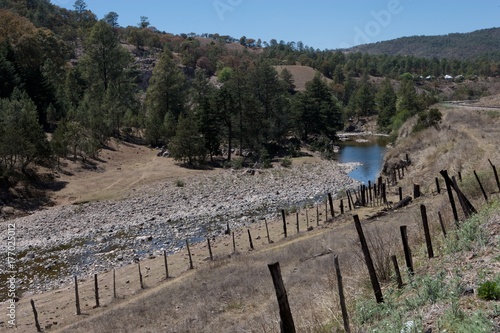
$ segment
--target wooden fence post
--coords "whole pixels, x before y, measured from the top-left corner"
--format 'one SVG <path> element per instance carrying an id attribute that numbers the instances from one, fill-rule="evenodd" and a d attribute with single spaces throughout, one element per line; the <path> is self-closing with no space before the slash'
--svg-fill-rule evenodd
<path id="1" fill-rule="evenodd" d="M 344 214 L 344 208 L 343 199 L 340 199 L 340 206 L 339 204 L 340 208 L 340 213 L 343 214 Z"/>
<path id="2" fill-rule="evenodd" d="M 280 269 L 279 262 L 271 264 L 267 264 L 271 274 L 278 302 L 281 322 L 281 333 L 294 333 L 296 332 L 293 319 L 289 305 L 286 290 L 284 286 Z"/>
<path id="3" fill-rule="evenodd" d="M 164 279 L 168 279 L 169 277 L 168 262 L 167 258 L 167 254 L 166 250 L 163 250 L 164 259 L 165 273 L 166 278 Z"/>
<path id="4" fill-rule="evenodd" d="M 37 332 L 42 332 L 38 319 L 38 314 L 33 299 L 30 300 L 30 301 L 34 315 L 36 330 L 37 328 Z"/>
<path id="5" fill-rule="evenodd" d="M 296 227 L 297 235 L 300 231 L 299 230 L 299 212 L 296 212 Z"/>
<path id="6" fill-rule="evenodd" d="M 398 190 L 399 194 L 399 201 L 402 201 L 403 200 L 402 193 L 402 187 L 400 186 Z"/>
<path id="7" fill-rule="evenodd" d="M 401 289 L 403 285 L 402 279 L 398 263 L 396 255 L 392 255 L 391 258 L 394 268 L 396 276 L 397 283 L 398 285 L 398 289 Z"/>
<path id="8" fill-rule="evenodd" d="M 211 247 L 210 239 L 208 237 L 207 239 L 208 247 L 210 259 L 210 261 L 213 261 L 213 255 Z"/>
<path id="9" fill-rule="evenodd" d="M 188 240 L 186 239 L 185 241 L 188 253 L 189 259 L 189 269 L 193 269 L 194 267 L 192 259 L 192 257 L 190 249 Z"/>
<path id="10" fill-rule="evenodd" d="M 358 215 L 353 216 L 356 228 L 360 241 L 365 260 L 369 273 L 370 279 L 376 299 L 377 303 L 383 302 L 383 297 L 382 292 L 376 273 L 370 253 L 361 225 Z"/>
<path id="11" fill-rule="evenodd" d="M 76 314 L 79 315 L 81 314 L 80 304 L 78 288 L 78 281 L 77 276 L 74 276 L 75 286 L 75 298 L 76 310 Z"/>
<path id="12" fill-rule="evenodd" d="M 114 267 L 113 270 L 113 298 L 115 299 L 117 298 L 116 283 L 116 273 Z"/>
<path id="13" fill-rule="evenodd" d="M 330 208 L 332 218 L 335 218 L 335 215 L 334 210 L 332 197 L 331 193 L 328 193 L 328 197 Z"/>
<path id="14" fill-rule="evenodd" d="M 452 177 L 452 180 L 451 185 L 457 194 L 458 199 L 459 197 L 459 202 L 466 217 L 467 218 L 469 218 L 473 213 L 477 213 L 476 209 L 474 207 L 459 188 L 457 183 L 455 177 Z"/>
<path id="15" fill-rule="evenodd" d="M 403 225 L 404 226 L 400 226 L 400 229 L 402 240 L 404 250 L 405 258 L 407 269 L 410 275 L 414 274 L 413 264 L 411 252 L 408 241 L 407 230 L 407 226 Z"/>
<path id="16" fill-rule="evenodd" d="M 428 255 L 429 260 L 430 259 L 434 257 L 430 232 L 426 211 L 426 207 L 422 204 L 420 207 L 425 237 Z"/>
<path id="17" fill-rule="evenodd" d="M 140 262 L 138 262 L 138 270 L 139 276 L 140 288 L 143 289 L 144 289 L 143 277 L 142 274 L 140 264 Z"/>
<path id="18" fill-rule="evenodd" d="M 479 178 L 475 170 L 473 172 L 482 192 L 486 202 L 488 202 L 488 197 Z"/>
<path id="19" fill-rule="evenodd" d="M 361 206 L 365 207 L 366 205 L 366 197 L 365 193 L 366 195 L 365 185 L 361 185 L 360 188 L 361 194 L 360 192 L 361 196 Z"/>
<path id="20" fill-rule="evenodd" d="M 489 162 L 491 167 L 492 167 L 494 174 L 497 185 L 497 186 L 500 193 L 500 182 L 495 165 L 494 166 L 489 158 L 488 160 Z"/>
<path id="21" fill-rule="evenodd" d="M 99 292 L 98 281 L 98 277 L 96 273 L 94 275 L 94 284 L 95 298 L 96 304 L 94 308 L 96 308 L 100 307 L 99 300 Z"/>
<path id="22" fill-rule="evenodd" d="M 350 192 L 348 189 L 346 192 L 348 203 L 349 211 L 352 211 L 352 207 L 351 203 L 352 199 L 350 193 Z"/>
<path id="23" fill-rule="evenodd" d="M 420 191 L 420 184 L 415 184 L 413 185 L 414 187 L 414 199 L 418 198 L 418 196 L 419 198 L 421 194 Z"/>
<path id="24" fill-rule="evenodd" d="M 443 220 L 441 214 L 440 210 L 439 212 L 438 210 L 438 216 L 440 224 L 444 237 L 445 239 L 447 236 L 446 231 Z"/>
<path id="25" fill-rule="evenodd" d="M 441 190 L 440 192 L 440 186 L 438 177 L 435 177 L 436 189 L 438 194 L 440 194 Z"/>
<path id="26" fill-rule="evenodd" d="M 232 235 L 233 251 L 233 253 L 236 253 L 236 249 L 235 234 L 233 230 Z"/>
<path id="27" fill-rule="evenodd" d="M 284 237 L 287 238 L 287 232 L 286 221 L 285 210 L 283 209 L 281 210 L 282 214 L 283 226 L 284 233 Z"/>
<path id="28" fill-rule="evenodd" d="M 382 183 L 382 193 L 383 203 L 386 204 L 387 204 L 386 186 L 386 184 L 384 183 Z"/>
<path id="29" fill-rule="evenodd" d="M 309 221 L 308 214 L 308 210 L 307 203 L 305 208 L 306 222 L 306 227 L 308 230 L 309 226 Z"/>
<path id="30" fill-rule="evenodd" d="M 369 200 L 371 204 L 373 202 L 372 189 L 372 185 L 370 180 L 369 179 L 368 184 Z"/>
<path id="31" fill-rule="evenodd" d="M 251 251 L 252 250 L 254 250 L 253 242 L 252 239 L 251 234 L 249 229 L 247 229 L 249 241 Z"/>
<path id="32" fill-rule="evenodd" d="M 451 188 L 451 182 L 449 178 L 446 170 L 441 170 L 440 173 L 443 177 L 445 179 L 445 183 L 447 191 L 455 222 L 456 225 L 458 226 L 459 221 L 458 214 L 456 207 L 456 206 Z"/>
<path id="33" fill-rule="evenodd" d="M 266 232 L 268 240 L 269 245 L 271 242 L 270 236 L 269 233 L 267 218 L 265 218 L 265 222 Z"/>
<path id="34" fill-rule="evenodd" d="M 338 257 L 336 254 L 334 257 L 334 263 L 336 271 L 337 281 L 338 285 L 339 295 L 340 302 L 342 314 L 344 326 L 344 329 L 346 333 L 350 333 L 349 320 L 346 305 L 344 293 L 343 286 L 342 278 L 339 264 Z"/>
<path id="35" fill-rule="evenodd" d="M 317 226 L 319 226 L 319 205 L 316 205 L 316 213 L 317 219 L 316 217 Z"/>
<path id="36" fill-rule="evenodd" d="M 325 223 L 328 222 L 328 198 L 325 198 Z"/>

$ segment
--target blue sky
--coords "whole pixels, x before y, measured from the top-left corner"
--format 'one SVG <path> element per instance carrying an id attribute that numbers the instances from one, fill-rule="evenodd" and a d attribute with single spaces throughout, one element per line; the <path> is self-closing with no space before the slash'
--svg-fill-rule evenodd
<path id="1" fill-rule="evenodd" d="M 267 41 L 272 39 L 297 42 L 302 41 L 305 45 L 320 49 L 334 49 L 414 35 L 439 35 L 457 32 L 469 32 L 475 30 L 500 26 L 500 0 L 327 0 L 140 0 L 86 0 L 87 7 L 100 18 L 113 10 L 119 15 L 118 22 L 121 26 L 138 25 L 141 16 L 146 16 L 151 24 L 160 30 L 176 34 L 193 32 L 198 33 L 217 33 L 238 38 L 242 36 Z M 73 10 L 74 0 L 50 0 L 55 4 Z"/>

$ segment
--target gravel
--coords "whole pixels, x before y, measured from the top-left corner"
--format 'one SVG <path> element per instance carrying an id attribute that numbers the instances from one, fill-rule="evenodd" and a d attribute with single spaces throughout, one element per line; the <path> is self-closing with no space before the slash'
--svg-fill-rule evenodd
<path id="1" fill-rule="evenodd" d="M 6 231 L 8 223 L 16 225 L 16 252 L 19 271 L 18 276 L 24 289 L 37 292 L 53 288 L 59 284 L 69 281 L 73 275 L 86 275 L 100 272 L 158 254 L 164 250 L 172 253 L 180 249 L 186 238 L 193 242 L 223 234 L 228 222 L 232 229 L 252 223 L 265 217 L 275 216 L 280 209 L 318 202 L 329 192 L 334 194 L 343 189 L 355 187 L 358 183 L 346 175 L 359 164 L 353 163 L 341 164 L 334 161 L 319 161 L 312 164 L 303 164 L 286 168 L 278 167 L 262 170 L 226 170 L 213 174 L 189 178 L 183 183 L 170 183 L 161 182 L 135 190 L 124 199 L 116 201 L 105 201 L 55 207 L 35 212 L 31 215 L 0 223 L 0 227 Z M 7 232 L 1 232 L 0 253 L 7 254 Z M 2 262 L 7 262 L 4 255 Z"/>

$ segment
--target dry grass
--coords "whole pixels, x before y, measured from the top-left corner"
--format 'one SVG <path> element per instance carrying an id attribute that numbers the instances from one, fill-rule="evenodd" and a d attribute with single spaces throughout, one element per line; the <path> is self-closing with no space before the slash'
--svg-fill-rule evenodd
<path id="1" fill-rule="evenodd" d="M 298 332 L 341 332 L 342 328 L 333 263 L 333 254 L 339 255 L 351 322 L 359 331 L 370 326 L 355 318 L 357 304 L 373 304 L 373 297 L 364 263 L 358 259 L 359 243 L 350 214 L 332 224 L 325 224 L 322 216 L 322 227 L 283 239 L 279 218 L 271 223 L 273 244 L 268 245 L 262 223 L 251 226 L 257 250 L 249 251 L 246 245 L 246 230 L 238 231 L 238 254 L 231 254 L 230 238 L 221 238 L 214 248 L 215 262 L 206 261 L 206 249 L 201 245 L 192 249 L 195 254 L 195 270 L 186 271 L 186 254 L 181 252 L 172 268 L 175 278 L 161 283 L 162 260 L 147 262 L 151 269 L 146 278 L 147 290 L 137 291 L 135 267 L 124 268 L 120 273 L 120 300 L 110 301 L 109 278 L 103 294 L 103 309 L 92 310 L 92 287 L 87 284 L 81 287 L 86 316 L 72 316 L 73 298 L 71 286 L 47 295 L 33 295 L 40 308 L 39 314 L 44 323 L 57 321 L 50 331 L 73 332 L 279 332 L 279 316 L 276 298 L 267 264 L 279 261 L 292 312 Z M 408 151 L 413 162 L 400 184 L 405 194 L 411 194 L 414 182 L 422 183 L 423 196 L 404 208 L 383 217 L 367 221 L 367 217 L 379 210 L 374 208 L 360 209 L 355 211 L 360 217 L 380 275 L 390 275 L 387 258 L 391 253 L 398 256 L 400 267 L 404 267 L 399 230 L 400 225 L 407 225 L 417 276 L 422 276 L 422 283 L 429 284 L 426 293 L 432 298 L 435 285 L 426 276 L 441 269 L 446 273 L 439 276 L 444 281 L 452 281 L 459 274 L 466 285 L 476 286 L 483 273 L 487 275 L 498 274 L 500 256 L 494 246 L 498 240 L 498 217 L 487 224 L 490 234 L 485 246 L 479 247 L 473 252 L 448 255 L 436 212 L 441 211 L 449 235 L 455 228 L 446 192 L 436 195 L 434 181 L 440 169 L 448 169 L 453 176 L 460 170 L 464 178 L 459 184 L 474 205 L 480 207 L 484 202 L 474 183 L 472 170 L 477 170 L 481 179 L 492 178 L 488 158 L 496 165 L 500 165 L 497 147 L 500 142 L 498 118 L 489 116 L 488 111 L 476 113 L 474 109 L 443 109 L 444 117 L 441 131 L 430 129 L 419 134 L 417 139 L 409 137 L 387 153 L 389 158 L 400 159 Z M 401 313 L 400 323 L 408 318 L 418 318 L 419 324 L 432 326 L 446 317 L 452 307 L 444 301 L 415 307 L 410 313 Z M 436 259 L 427 261 L 420 212 L 420 204 L 426 204 Z M 34 331 L 30 310 L 23 297 L 19 305 L 20 332 Z M 413 299 L 420 291 L 410 285 L 403 295 L 394 293 L 394 283 L 390 281 L 382 283 L 383 291 L 388 297 Z M 474 298 L 461 298 L 459 306 L 463 309 L 479 307 L 488 308 L 488 304 L 479 302 Z M 310 225 L 315 225 L 315 207 L 309 210 Z M 301 230 L 305 230 L 304 212 L 301 211 Z M 484 182 L 489 192 L 495 191 L 490 182 Z M 391 200 L 395 201 L 396 188 L 391 187 Z M 296 231 L 290 216 L 289 231 Z M 409 283 L 408 277 L 404 276 L 405 283 Z"/>

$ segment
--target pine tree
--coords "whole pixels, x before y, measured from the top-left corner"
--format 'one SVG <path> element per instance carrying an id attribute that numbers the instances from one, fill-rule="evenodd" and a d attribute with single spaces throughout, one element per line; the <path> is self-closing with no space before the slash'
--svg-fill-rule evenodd
<path id="1" fill-rule="evenodd" d="M 190 113 L 186 115 L 181 114 L 178 119 L 176 134 L 172 139 L 168 147 L 172 157 L 177 161 L 192 167 L 198 166 L 204 161 L 206 154 L 204 138 L 200 133 L 198 129 L 197 123 L 193 115 Z"/>
<path id="2" fill-rule="evenodd" d="M 165 115 L 170 111 L 176 121 L 179 116 L 185 109 L 187 98 L 187 82 L 184 74 L 175 63 L 170 52 L 164 51 L 153 72 L 149 87 L 146 94 L 146 123 L 145 125 L 147 141 L 151 144 L 156 145 L 166 141 L 164 123 Z"/>
<path id="3" fill-rule="evenodd" d="M 377 124 L 380 130 L 386 131 L 389 128 L 391 123 L 391 119 L 396 113 L 396 95 L 392 86 L 390 79 L 386 78 L 382 83 L 380 90 L 376 93 L 375 99 L 376 109 L 378 113 Z"/>

